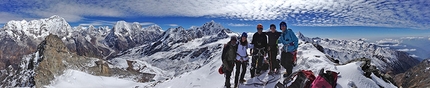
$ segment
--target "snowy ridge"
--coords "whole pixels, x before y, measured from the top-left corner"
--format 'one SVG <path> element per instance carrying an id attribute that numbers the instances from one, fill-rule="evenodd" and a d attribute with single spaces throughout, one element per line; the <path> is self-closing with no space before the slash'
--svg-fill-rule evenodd
<path id="1" fill-rule="evenodd" d="M 375 44 L 367 42 L 363 40 L 337 40 L 331 39 L 311 38 L 305 37 L 303 34 L 299 33 L 296 35 L 300 38 L 298 39 L 311 43 L 321 45 L 324 49 L 324 53 L 325 53 L 336 60 L 339 60 L 341 64 L 342 63 L 346 63 L 352 60 L 360 58 L 370 58 L 372 62 L 372 65 L 374 65 L 379 69 L 384 72 L 392 71 L 395 73 L 399 73 L 403 72 L 408 70 L 404 68 L 409 68 L 415 64 L 410 64 L 411 63 L 415 63 L 414 58 L 410 57 L 403 57 L 403 53 L 393 50 L 389 48 L 381 47 Z M 398 63 L 404 61 L 404 59 L 411 60 L 410 63 L 409 62 L 403 63 Z M 401 59 L 403 60 L 399 60 L 399 58 Z"/>
<path id="2" fill-rule="evenodd" d="M 379 78 L 372 74 L 372 78 L 367 78 L 364 76 L 360 66 L 361 62 L 350 63 L 346 65 L 337 66 L 326 57 L 325 58 L 325 54 L 319 51 L 311 44 L 300 41 L 302 43 L 299 47 L 298 51 L 298 66 L 294 67 L 293 71 L 306 70 L 312 70 L 317 77 L 319 70 L 323 68 L 341 73 L 341 77 L 339 77 L 338 82 L 338 88 L 346 88 L 350 87 L 365 88 L 376 88 L 380 86 L 388 88 L 396 88 L 392 83 L 388 83 Z M 220 59 L 213 59 L 212 61 L 200 68 L 193 71 L 187 72 L 178 76 L 177 76 L 172 79 L 156 85 L 155 88 L 184 88 L 182 87 L 189 88 L 195 87 L 204 88 L 223 88 L 224 82 L 224 75 L 218 74 L 218 67 L 222 64 Z M 253 85 L 249 86 L 240 84 L 239 87 L 242 88 L 273 88 L 277 82 L 273 83 L 270 83 L 264 86 L 255 86 Z M 255 78 L 250 78 L 249 72 L 250 71 L 246 72 L 245 78 L 248 82 L 255 81 Z M 234 75 L 232 75 L 231 83 L 233 86 Z M 226 42 L 229 40 L 225 40 L 222 42 Z M 221 58 L 218 55 L 217 58 Z M 355 67 L 357 69 L 351 69 Z M 278 59 L 280 57 L 278 54 Z M 281 70 L 284 71 L 284 69 Z"/>
<path id="3" fill-rule="evenodd" d="M 24 39 L 22 39 L 27 37 L 31 39 L 35 39 L 40 42 L 40 41 L 50 33 L 55 34 L 61 36 L 65 36 L 69 34 L 72 30 L 71 26 L 67 23 L 65 19 L 60 17 L 56 15 L 54 15 L 49 18 L 37 20 L 28 21 L 24 20 L 20 21 L 10 21 L 6 23 L 2 30 L 0 30 L 1 33 L 2 31 L 2 35 L 6 34 L 15 40 L 20 41 L 24 41 Z"/>

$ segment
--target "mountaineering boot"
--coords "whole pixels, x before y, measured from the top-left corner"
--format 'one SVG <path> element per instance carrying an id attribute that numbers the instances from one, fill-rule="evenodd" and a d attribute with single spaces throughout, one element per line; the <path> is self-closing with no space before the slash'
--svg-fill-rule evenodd
<path id="1" fill-rule="evenodd" d="M 289 76 L 289 73 L 288 72 L 284 72 L 283 76 L 284 78 Z"/>
<path id="2" fill-rule="evenodd" d="M 241 83 L 243 83 L 247 81 L 245 79 L 241 79 L 240 82 Z"/>

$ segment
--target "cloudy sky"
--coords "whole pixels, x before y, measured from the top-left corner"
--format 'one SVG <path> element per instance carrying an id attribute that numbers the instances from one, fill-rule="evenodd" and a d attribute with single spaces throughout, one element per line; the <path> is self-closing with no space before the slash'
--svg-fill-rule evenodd
<path id="1" fill-rule="evenodd" d="M 49 17 L 53 15 L 58 15 L 66 19 L 72 26 L 87 25 L 91 24 L 96 26 L 105 25 L 112 26 L 116 21 L 123 20 L 130 22 L 139 22 L 144 26 L 158 24 L 164 29 L 181 26 L 187 28 L 193 26 L 200 26 L 206 22 L 213 20 L 237 32 L 256 32 L 255 26 L 261 22 L 267 29 L 271 23 L 278 25 L 280 21 L 286 21 L 289 28 L 292 28 L 296 32 L 300 31 L 307 36 L 314 37 L 341 38 L 366 38 L 385 37 L 408 36 L 430 36 L 430 0 L 126 0 L 35 0 L 0 0 L 0 27 L 10 20 L 29 20 L 45 18 Z"/>

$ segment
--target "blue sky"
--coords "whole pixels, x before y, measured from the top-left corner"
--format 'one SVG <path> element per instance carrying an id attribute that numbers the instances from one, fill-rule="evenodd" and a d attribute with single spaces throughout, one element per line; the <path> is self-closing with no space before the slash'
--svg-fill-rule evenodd
<path id="1" fill-rule="evenodd" d="M 107 26 L 112 26 L 118 21 L 123 20 L 129 22 L 138 22 L 145 26 L 156 24 L 160 26 L 165 30 L 171 28 L 182 26 L 186 28 L 193 26 L 200 26 L 206 22 L 213 20 L 236 32 L 256 32 L 255 26 L 261 22 L 267 29 L 271 23 L 278 25 L 282 21 L 286 21 L 291 29 L 297 32 L 299 31 L 307 36 L 312 37 L 347 39 L 394 37 L 417 36 L 430 36 L 430 13 L 429 6 L 430 0 L 412 0 L 408 1 L 402 0 L 350 0 L 346 1 L 340 0 L 273 0 L 210 0 L 131 0 L 124 1 L 120 0 L 24 0 L 0 0 L 0 27 L 11 20 L 31 20 L 45 18 L 55 15 L 65 18 L 72 26 L 84 25 Z"/>

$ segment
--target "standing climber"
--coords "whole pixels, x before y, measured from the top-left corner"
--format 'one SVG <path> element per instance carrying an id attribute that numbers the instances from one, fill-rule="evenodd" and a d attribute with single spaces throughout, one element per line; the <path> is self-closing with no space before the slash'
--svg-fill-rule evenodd
<path id="1" fill-rule="evenodd" d="M 282 32 L 280 38 L 279 37 L 278 42 L 282 44 L 283 46 L 281 50 L 281 64 L 286 70 L 286 74 L 285 72 L 284 77 L 286 77 L 292 73 L 293 65 L 293 55 L 296 50 L 297 50 L 298 46 L 298 39 L 294 32 L 290 29 L 287 29 L 287 24 L 285 22 L 281 22 L 279 25 Z"/>
<path id="2" fill-rule="evenodd" d="M 251 69 L 250 67 L 251 78 L 255 76 L 256 74 L 260 74 L 262 65 L 263 65 L 264 57 L 266 54 L 267 41 L 267 37 L 265 33 L 263 31 L 263 26 L 262 24 L 258 24 L 257 27 L 257 32 L 253 35 L 251 43 L 252 45 L 253 43 L 254 47 L 255 48 L 251 49 L 252 58 Z"/>
<path id="3" fill-rule="evenodd" d="M 231 86 L 230 82 L 231 74 L 233 70 L 234 65 L 236 60 L 236 53 L 238 46 L 237 42 L 237 38 L 236 36 L 232 36 L 230 40 L 227 44 L 225 44 L 223 49 L 222 52 L 222 60 L 223 66 L 222 64 L 222 69 L 225 75 L 225 86 L 226 88 L 230 88 Z"/>
<path id="4" fill-rule="evenodd" d="M 271 24 L 270 27 L 270 31 L 268 32 L 266 32 L 266 34 L 268 37 L 268 48 L 267 50 L 269 54 L 270 70 L 269 74 L 274 73 L 278 73 L 279 68 L 280 68 L 278 60 L 276 58 L 278 54 L 279 49 L 278 48 L 278 40 L 281 34 L 281 32 L 276 31 L 276 27 L 275 24 Z"/>

